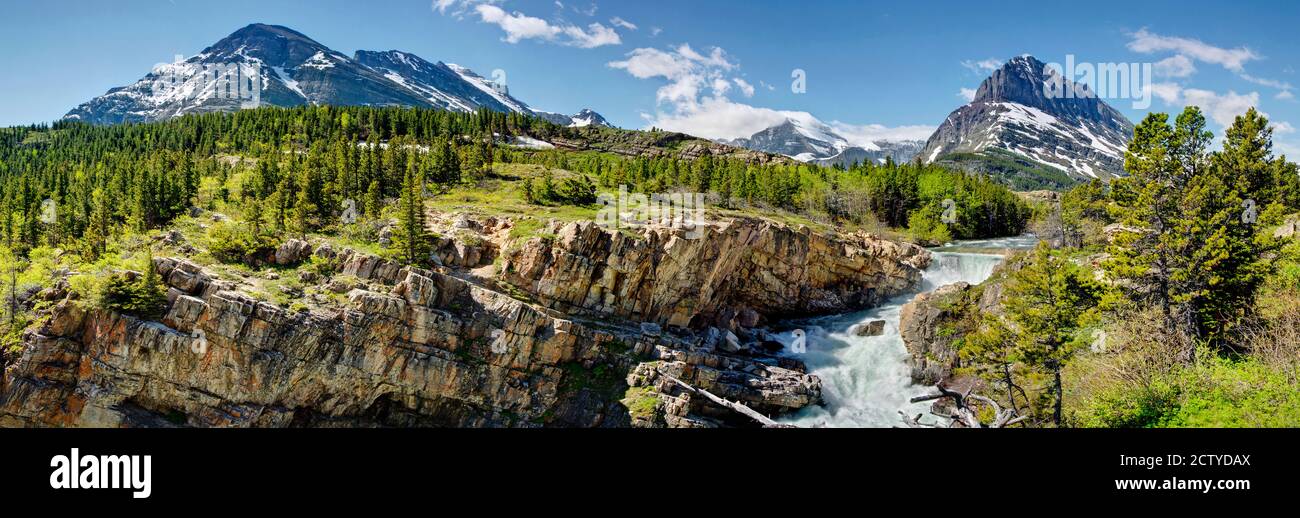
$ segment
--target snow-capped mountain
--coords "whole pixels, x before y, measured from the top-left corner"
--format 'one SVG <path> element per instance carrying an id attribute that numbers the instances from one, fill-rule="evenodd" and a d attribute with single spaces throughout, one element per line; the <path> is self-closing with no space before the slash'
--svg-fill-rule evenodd
<path id="1" fill-rule="evenodd" d="M 575 127 L 594 126 L 609 126 L 608 122 L 604 117 L 590 109 L 584 109 L 572 116 L 570 125 Z"/>
<path id="2" fill-rule="evenodd" d="M 1106 180 L 1122 173 L 1125 149 L 1133 133 L 1133 124 L 1119 112 L 1095 96 L 1084 98 L 1050 98 L 1044 91 L 1044 82 L 1057 82 L 1067 89 L 1074 87 L 1074 83 L 1059 76 L 1057 72 L 1031 56 L 1025 55 L 1010 60 L 982 83 L 973 101 L 951 113 L 930 138 L 919 155 L 927 162 L 952 161 L 962 166 L 994 174 L 1011 172 L 992 164 L 1022 158 L 1030 162 L 1015 167 L 1017 175 L 1036 168 L 1054 177 L 1081 180 L 1096 178 Z M 1062 182 L 1050 179 L 1049 185 Z M 1021 177 L 1024 182 L 1036 181 Z"/>
<path id="3" fill-rule="evenodd" d="M 564 126 L 573 127 L 583 127 L 590 126 L 607 127 L 612 126 L 601 115 L 589 109 L 584 109 L 573 116 L 538 110 L 533 110 L 532 114 L 546 119 L 553 123 Z"/>
<path id="4" fill-rule="evenodd" d="M 835 164 L 850 165 L 854 163 L 884 162 L 887 158 L 899 163 L 911 160 L 925 143 L 912 140 L 881 140 L 854 143 L 837 133 L 834 128 L 806 114 L 803 116 L 791 116 L 783 122 L 760 131 L 749 137 L 723 142 L 732 145 L 767 152 L 782 154 L 801 161 L 829 165 Z"/>
<path id="5" fill-rule="evenodd" d="M 506 87 L 461 66 L 428 61 L 410 53 L 393 50 L 382 52 L 360 50 L 351 58 L 334 51 L 300 33 L 281 26 L 253 24 L 239 30 L 185 61 L 159 65 L 142 79 L 130 85 L 114 89 L 70 111 L 64 118 L 99 123 L 116 123 L 160 120 L 192 113 L 231 111 L 254 105 L 292 106 L 310 104 L 432 107 L 463 112 L 485 109 L 543 116 L 555 123 L 573 127 L 605 122 L 604 118 L 588 109 L 573 117 L 536 111 L 510 95 Z M 229 94 L 243 88 L 246 95 L 256 87 L 257 96 Z"/>

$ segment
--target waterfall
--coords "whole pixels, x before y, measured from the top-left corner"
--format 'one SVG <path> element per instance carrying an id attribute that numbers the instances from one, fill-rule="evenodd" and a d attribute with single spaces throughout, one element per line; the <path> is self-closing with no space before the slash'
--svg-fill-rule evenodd
<path id="1" fill-rule="evenodd" d="M 908 356 L 900 335 L 899 316 L 902 306 L 914 298 L 915 293 L 897 297 L 874 309 L 788 323 L 806 332 L 806 353 L 786 353 L 804 361 L 810 372 L 822 380 L 824 406 L 806 408 L 779 421 L 799 426 L 857 427 L 890 427 L 900 425 L 899 409 L 912 415 L 919 413 L 928 415 L 928 403 L 911 404 L 908 400 L 927 391 L 927 387 L 912 385 Z M 1003 259 L 1002 255 L 941 251 L 948 246 L 935 249 L 931 264 L 924 272 L 918 291 L 926 292 L 957 282 L 980 283 L 989 277 L 994 269 Z M 999 240 L 957 243 L 950 246 L 964 250 L 976 248 L 1002 249 L 1031 247 L 1038 240 L 1031 235 Z M 851 325 L 885 319 L 885 330 L 882 335 L 860 337 L 848 332 Z M 793 340 L 792 332 L 785 332 L 779 338 L 788 346 Z"/>

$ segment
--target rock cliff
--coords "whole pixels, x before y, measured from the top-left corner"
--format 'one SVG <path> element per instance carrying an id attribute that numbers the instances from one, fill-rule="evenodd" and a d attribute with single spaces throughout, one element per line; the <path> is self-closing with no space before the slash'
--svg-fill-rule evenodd
<path id="1" fill-rule="evenodd" d="M 537 238 L 505 255 L 501 279 L 533 295 L 549 307 L 599 316 L 611 316 L 685 328 L 754 326 L 772 318 L 848 311 L 873 306 L 916 285 L 931 256 L 915 245 L 900 244 L 869 236 L 832 237 L 803 228 L 796 229 L 768 221 L 739 219 L 706 226 L 702 235 L 692 240 L 683 229 L 649 228 L 636 232 L 612 232 L 592 223 L 571 223 L 557 229 L 553 239 Z"/>
<path id="2" fill-rule="evenodd" d="M 291 240 L 281 245 L 265 278 L 294 275 L 289 269 L 310 260 L 296 275 L 307 284 L 290 305 L 259 299 L 252 287 L 264 277 L 226 274 L 183 258 L 157 257 L 154 265 L 169 289 L 164 316 L 154 321 L 94 307 L 61 282 L 40 296 L 54 302 L 39 326 L 28 330 L 22 355 L 0 378 L 0 426 L 218 427 L 355 426 L 564 427 L 641 426 L 706 427 L 753 423 L 667 382 L 668 376 L 771 416 L 821 402 L 821 383 L 794 360 L 769 355 L 760 344 L 770 339 L 758 324 L 786 313 L 816 313 L 869 304 L 912 286 L 929 256 L 923 250 L 863 237 L 850 241 L 753 222 L 721 225 L 704 240 L 685 240 L 667 230 L 646 230 L 638 237 L 579 223 L 559 227 L 555 239 L 519 239 L 499 249 L 495 240 L 508 234 L 511 221 L 457 221 L 452 226 L 482 233 L 480 239 L 445 238 L 434 253 L 444 265 L 431 270 L 407 267 L 380 257 L 319 242 Z M 498 279 L 477 273 L 502 253 Z"/>

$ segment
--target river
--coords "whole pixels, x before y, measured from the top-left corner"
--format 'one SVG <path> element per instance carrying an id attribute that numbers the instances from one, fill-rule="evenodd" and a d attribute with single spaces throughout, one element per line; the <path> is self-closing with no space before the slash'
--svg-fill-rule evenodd
<path id="1" fill-rule="evenodd" d="M 911 384 L 907 352 L 900 335 L 899 316 L 901 307 L 921 292 L 928 292 L 942 286 L 962 281 L 975 284 L 986 280 L 1004 257 L 998 253 L 974 253 L 982 250 L 995 251 L 1032 248 L 1038 240 L 1033 234 L 1009 238 L 960 242 L 932 249 L 933 261 L 924 272 L 917 292 L 897 297 L 874 309 L 786 323 L 793 328 L 803 329 L 806 334 L 806 353 L 788 352 L 794 338 L 792 330 L 782 333 L 779 339 L 788 346 L 786 354 L 804 361 L 810 372 L 822 380 L 825 405 L 806 408 L 778 421 L 799 426 L 852 427 L 891 427 L 903 424 L 897 411 L 902 410 L 911 415 L 919 413 L 928 415 L 928 403 L 910 404 L 909 398 L 928 392 L 927 387 Z M 886 325 L 883 335 L 860 337 L 847 332 L 852 325 L 885 319 Z"/>

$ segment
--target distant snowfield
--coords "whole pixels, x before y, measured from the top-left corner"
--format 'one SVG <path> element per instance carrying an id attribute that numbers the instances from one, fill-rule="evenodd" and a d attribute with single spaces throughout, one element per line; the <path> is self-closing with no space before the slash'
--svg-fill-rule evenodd
<path id="1" fill-rule="evenodd" d="M 552 144 L 535 138 L 520 135 L 514 138 L 510 145 L 530 149 L 553 149 L 556 147 Z"/>

